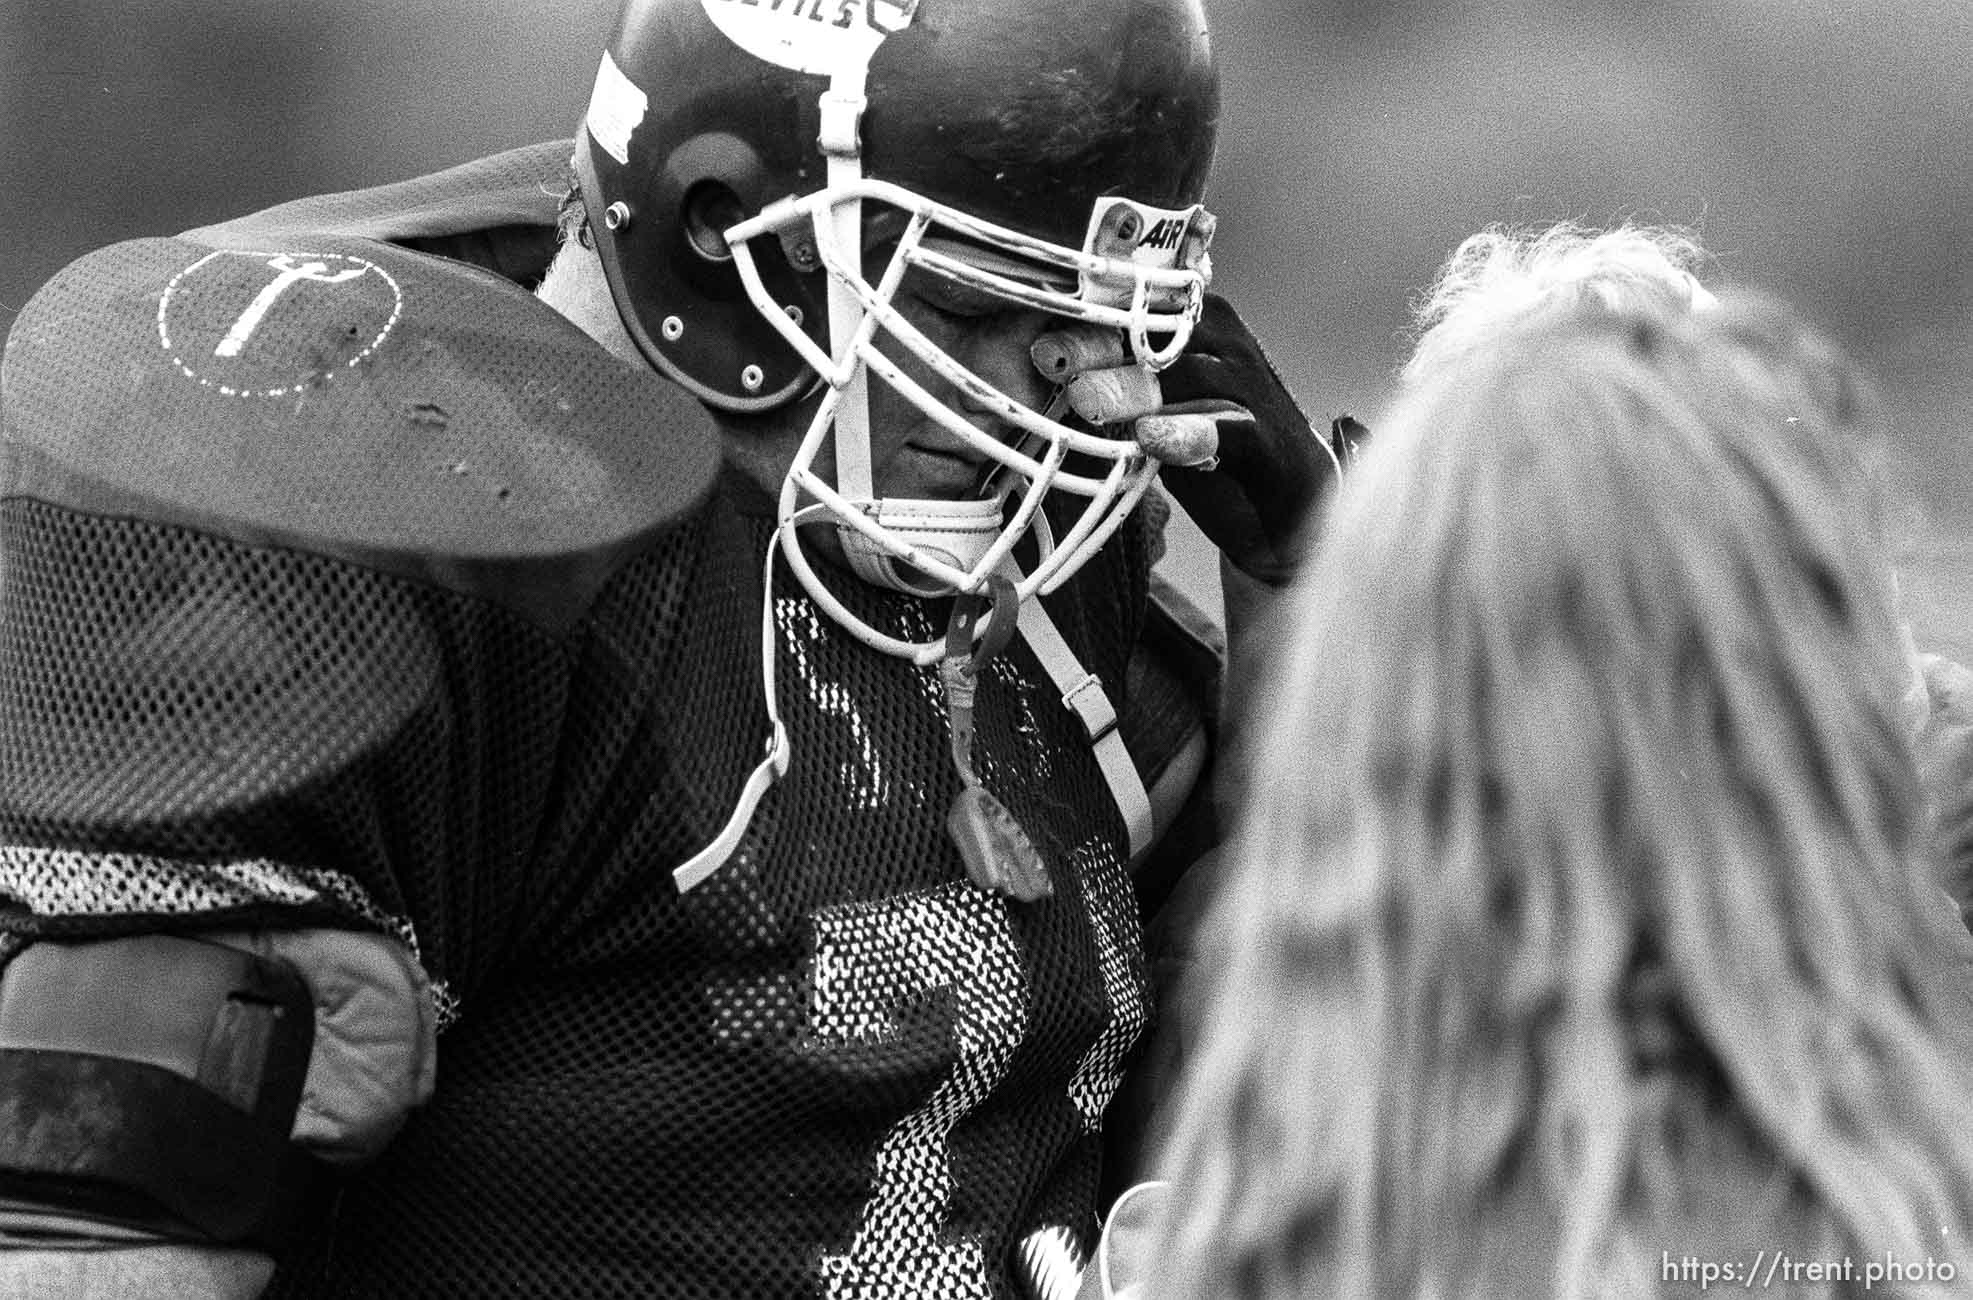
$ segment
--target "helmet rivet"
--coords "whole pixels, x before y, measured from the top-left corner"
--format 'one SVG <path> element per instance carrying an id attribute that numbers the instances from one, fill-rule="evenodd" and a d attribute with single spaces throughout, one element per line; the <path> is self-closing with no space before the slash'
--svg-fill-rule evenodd
<path id="1" fill-rule="evenodd" d="M 665 317 L 661 324 L 661 334 L 665 340 L 675 342 L 683 335 L 685 328 L 683 321 L 677 316 L 673 315 Z"/>
<path id="2" fill-rule="evenodd" d="M 789 304 L 784 307 L 785 314 L 796 326 L 801 326 L 805 320 L 804 312 L 800 306 L 793 304 Z"/>
<path id="3" fill-rule="evenodd" d="M 610 203 L 604 213 L 604 223 L 607 229 L 614 231 L 620 230 L 629 223 L 631 214 L 627 204 L 620 200 Z"/>
<path id="4" fill-rule="evenodd" d="M 749 392 L 756 392 L 764 385 L 765 379 L 764 371 L 757 365 L 750 364 L 743 369 L 741 376 L 741 385 Z"/>

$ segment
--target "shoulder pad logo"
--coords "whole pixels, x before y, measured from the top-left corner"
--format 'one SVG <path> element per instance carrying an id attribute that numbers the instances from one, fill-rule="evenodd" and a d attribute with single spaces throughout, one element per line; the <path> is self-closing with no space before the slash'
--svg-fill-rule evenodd
<path id="1" fill-rule="evenodd" d="M 366 259 L 335 253 L 273 253 L 224 250 L 206 254 L 173 277 L 160 297 L 156 318 L 160 343 L 181 375 L 229 397 L 281 397 L 324 382 L 371 357 L 394 330 L 403 308 L 402 288 L 382 267 Z"/>
<path id="2" fill-rule="evenodd" d="M 910 25 L 922 0 L 700 0 L 709 18 L 729 39 L 755 57 L 793 71 L 823 76 L 864 67 L 884 39 Z"/>

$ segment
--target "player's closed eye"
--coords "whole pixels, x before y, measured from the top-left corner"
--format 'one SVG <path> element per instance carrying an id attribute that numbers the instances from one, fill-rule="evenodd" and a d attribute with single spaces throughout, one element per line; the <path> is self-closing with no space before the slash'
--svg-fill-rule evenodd
<path id="1" fill-rule="evenodd" d="M 1006 309 L 1011 305 L 1006 300 L 982 289 L 953 281 L 916 267 L 907 271 L 901 287 L 903 296 L 915 301 L 946 318 L 973 321 Z"/>
<path id="2" fill-rule="evenodd" d="M 1007 308 L 1008 304 L 990 295 L 937 280 L 912 287 L 911 293 L 913 298 L 940 316 L 956 320 L 975 321 Z"/>

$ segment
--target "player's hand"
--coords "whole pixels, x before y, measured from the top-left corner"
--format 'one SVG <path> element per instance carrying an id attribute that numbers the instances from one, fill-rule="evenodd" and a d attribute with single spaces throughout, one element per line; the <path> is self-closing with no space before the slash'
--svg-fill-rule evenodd
<path id="1" fill-rule="evenodd" d="M 1171 466 L 1159 480 L 1228 559 L 1247 576 L 1277 587 L 1293 576 L 1319 499 L 1369 431 L 1347 414 L 1334 420 L 1326 436 L 1315 431 L 1255 338 L 1224 297 L 1209 293 L 1185 353 L 1159 376 L 1165 407 L 1138 422 L 1140 443 Z M 1204 433 L 1200 447 L 1170 447 L 1163 439 L 1177 438 L 1181 444 Z"/>

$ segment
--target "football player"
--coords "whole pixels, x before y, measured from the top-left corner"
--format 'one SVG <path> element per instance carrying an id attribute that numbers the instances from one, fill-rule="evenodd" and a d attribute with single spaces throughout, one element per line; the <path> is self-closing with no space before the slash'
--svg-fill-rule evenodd
<path id="1" fill-rule="evenodd" d="M 1154 590 L 1165 477 L 1241 569 L 1279 585 L 1340 447 L 1312 432 L 1230 307 L 1208 293 L 1213 218 L 1203 205 L 1218 116 L 1216 70 L 1198 0 L 631 1 L 602 60 L 579 136 L 382 190 L 302 201 L 222 226 L 102 249 L 60 273 L 18 318 L 0 372 L 0 955 L 0 1268 L 43 1294 L 1055 1296 L 1072 1290 L 1096 1222 L 1104 1111 L 1152 1014 L 1138 919 L 1211 830 L 1201 804 L 1216 686 L 1214 653 Z"/>

